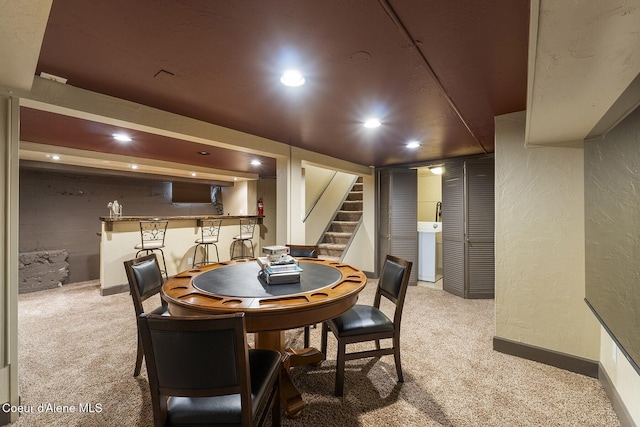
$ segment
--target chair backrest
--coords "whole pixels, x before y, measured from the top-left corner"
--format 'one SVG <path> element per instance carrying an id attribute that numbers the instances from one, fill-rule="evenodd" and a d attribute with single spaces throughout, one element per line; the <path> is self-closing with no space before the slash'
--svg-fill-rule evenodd
<path id="1" fill-rule="evenodd" d="M 165 236 L 168 223 L 168 220 L 144 220 L 140 222 L 141 240 L 143 247 L 143 249 L 147 247 L 159 247 L 159 245 L 164 245 Z"/>
<path id="2" fill-rule="evenodd" d="M 152 314 L 139 316 L 138 320 L 147 366 L 154 416 L 164 417 L 163 410 L 167 397 L 174 396 L 201 397 L 240 394 L 242 410 L 242 425 L 249 425 L 252 416 L 251 393 L 251 384 L 248 359 L 248 349 L 245 331 L 244 312 L 230 315 L 182 317 L 165 317 Z"/>
<path id="3" fill-rule="evenodd" d="M 201 220 L 201 235 L 203 241 L 217 241 L 219 236 L 220 229 L 222 221 L 221 219 L 214 219 L 210 220 Z"/>
<path id="4" fill-rule="evenodd" d="M 401 319 L 402 310 L 407 289 L 410 274 L 412 266 L 412 262 L 404 260 L 400 258 L 389 255 L 387 255 L 383 266 L 374 300 L 374 305 L 379 308 L 380 306 L 381 295 L 393 302 L 396 306 L 394 317 L 394 322 L 397 327 Z"/>
<path id="5" fill-rule="evenodd" d="M 245 219 L 240 219 L 239 225 L 240 227 L 240 236 L 243 238 L 252 238 L 253 236 L 255 227 L 257 223 L 257 218 L 247 218 Z"/>
<path id="6" fill-rule="evenodd" d="M 155 254 L 151 254 L 146 256 L 125 261 L 124 265 L 127 276 L 136 314 L 139 315 L 143 312 L 142 302 L 154 295 L 159 293 L 163 284 L 163 277 Z"/>
<path id="7" fill-rule="evenodd" d="M 319 249 L 317 245 L 287 245 L 290 249 L 290 255 L 294 257 L 298 257 L 317 258 Z"/>

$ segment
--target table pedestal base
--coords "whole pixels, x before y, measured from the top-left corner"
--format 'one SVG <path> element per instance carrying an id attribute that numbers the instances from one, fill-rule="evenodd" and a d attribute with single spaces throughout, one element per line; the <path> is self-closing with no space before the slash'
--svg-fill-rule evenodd
<path id="1" fill-rule="evenodd" d="M 259 348 L 276 350 L 285 355 L 281 371 L 280 390 L 280 397 L 283 408 L 287 416 L 291 418 L 297 418 L 300 414 L 305 405 L 300 392 L 295 386 L 291 380 L 289 373 L 290 368 L 310 364 L 318 364 L 324 359 L 324 355 L 318 350 L 314 348 L 298 349 L 285 349 L 284 331 L 267 331 L 255 333 L 255 347 Z"/>
<path id="2" fill-rule="evenodd" d="M 289 356 L 290 360 L 290 364 L 292 367 L 308 365 L 310 364 L 315 365 L 319 365 L 325 358 L 324 354 L 315 348 L 293 349 L 289 348 L 285 351 Z"/>

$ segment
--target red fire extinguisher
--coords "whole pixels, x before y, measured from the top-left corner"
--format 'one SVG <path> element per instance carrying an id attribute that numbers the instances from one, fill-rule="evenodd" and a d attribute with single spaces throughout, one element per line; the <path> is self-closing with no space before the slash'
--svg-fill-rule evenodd
<path id="1" fill-rule="evenodd" d="M 264 214 L 264 204 L 261 198 L 260 200 L 259 198 L 258 203 L 258 215 L 261 216 Z"/>

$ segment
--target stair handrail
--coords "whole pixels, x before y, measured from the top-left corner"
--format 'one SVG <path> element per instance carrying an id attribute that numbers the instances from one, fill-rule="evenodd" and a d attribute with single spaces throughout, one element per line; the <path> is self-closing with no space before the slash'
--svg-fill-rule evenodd
<path id="1" fill-rule="evenodd" d="M 305 223 L 307 219 L 310 215 L 319 202 L 322 197 L 325 193 L 336 176 L 338 172 L 334 171 L 332 176 L 329 180 L 325 185 L 325 186 L 318 196 L 316 198 L 309 210 L 310 211 L 306 212 L 302 222 Z"/>

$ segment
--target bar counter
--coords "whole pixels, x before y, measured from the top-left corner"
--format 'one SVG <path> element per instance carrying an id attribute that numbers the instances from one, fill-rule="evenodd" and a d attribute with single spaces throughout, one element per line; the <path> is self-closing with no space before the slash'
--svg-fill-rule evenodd
<path id="1" fill-rule="evenodd" d="M 253 243 L 256 255 L 260 253 L 260 226 L 263 217 L 254 215 L 200 215 L 178 216 L 132 216 L 113 217 L 105 216 L 99 218 L 101 222 L 100 245 L 100 274 L 101 294 L 107 295 L 128 290 L 128 284 L 123 264 L 124 261 L 135 258 L 136 252 L 135 245 L 141 242 L 139 222 L 145 220 L 169 220 L 165 240 L 164 254 L 167 264 L 167 274 L 171 276 L 190 268 L 194 253 L 195 241 L 200 235 L 200 221 L 207 219 L 222 219 L 218 247 L 220 261 L 226 261 L 231 258 L 230 247 L 234 236 L 239 234 L 239 220 L 247 218 L 258 218 L 258 225 L 254 232 Z M 216 262 L 214 248 L 210 252 L 210 260 Z M 198 259 L 203 255 L 199 250 Z M 159 261 L 162 269 L 162 261 L 160 256 Z"/>
<path id="2" fill-rule="evenodd" d="M 106 216 L 100 217 L 100 220 L 105 223 L 105 227 L 106 231 L 113 231 L 113 224 L 117 222 L 122 222 L 131 221 L 135 222 L 151 220 L 167 220 L 171 221 L 182 220 L 195 221 L 213 219 L 224 219 L 237 220 L 247 218 L 257 218 L 260 224 L 263 216 L 239 215 L 186 215 L 184 216 L 130 216 L 110 217 Z"/>

